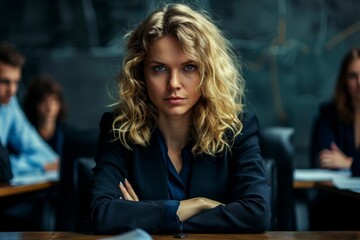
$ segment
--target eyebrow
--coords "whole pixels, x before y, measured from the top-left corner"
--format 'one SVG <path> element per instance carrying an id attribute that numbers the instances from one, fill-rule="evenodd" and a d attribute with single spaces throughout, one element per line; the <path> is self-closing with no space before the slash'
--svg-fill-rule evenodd
<path id="1" fill-rule="evenodd" d="M 158 64 L 162 65 L 167 66 L 167 64 L 160 61 L 155 60 L 151 60 L 150 59 L 149 64 Z M 180 64 L 182 65 L 193 64 L 197 64 L 197 62 L 193 60 L 189 60 Z"/>
<path id="2" fill-rule="evenodd" d="M 0 76 L 0 83 L 4 83 L 8 84 L 13 82 L 14 83 L 18 83 L 21 81 L 17 80 L 13 81 L 9 79 L 5 78 L 1 78 Z"/>

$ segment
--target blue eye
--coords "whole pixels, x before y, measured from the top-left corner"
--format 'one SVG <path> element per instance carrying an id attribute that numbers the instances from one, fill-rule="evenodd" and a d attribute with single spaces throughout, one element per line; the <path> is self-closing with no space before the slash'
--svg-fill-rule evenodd
<path id="1" fill-rule="evenodd" d="M 193 64 L 188 64 L 184 66 L 184 70 L 188 72 L 194 71 L 197 70 L 197 66 Z"/>
<path id="2" fill-rule="evenodd" d="M 156 65 L 158 66 L 154 66 L 152 67 L 155 72 L 162 72 L 166 71 L 166 68 L 162 65 Z"/>

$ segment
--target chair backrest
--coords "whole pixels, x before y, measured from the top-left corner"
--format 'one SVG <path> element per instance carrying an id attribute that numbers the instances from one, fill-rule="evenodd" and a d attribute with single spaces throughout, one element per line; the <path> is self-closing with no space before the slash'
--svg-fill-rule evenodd
<path id="1" fill-rule="evenodd" d="M 276 213 L 277 225 L 274 230 L 281 230 L 288 231 L 295 230 L 295 212 L 293 194 L 293 172 L 294 166 L 293 162 L 294 156 L 294 149 L 292 141 L 292 137 L 294 133 L 294 129 L 285 127 L 268 127 L 260 130 L 259 139 L 262 154 L 265 159 L 274 159 L 277 171 L 277 206 Z"/>
<path id="2" fill-rule="evenodd" d="M 272 159 L 265 159 L 265 164 L 267 176 L 267 183 L 269 188 L 270 198 L 271 211 L 272 215 L 271 220 L 271 224 L 268 230 L 270 231 L 277 230 L 277 225 L 278 221 L 277 216 L 277 188 L 277 169 L 275 161 Z"/>
<path id="3" fill-rule="evenodd" d="M 92 171 L 96 164 L 95 163 L 94 158 L 77 158 L 74 163 L 75 164 L 74 171 L 74 188 L 76 205 L 75 223 L 76 231 L 87 232 L 92 231 L 90 223 L 90 191 L 92 183 L 93 172 Z"/>
<path id="4" fill-rule="evenodd" d="M 78 230 L 78 196 L 81 195 L 77 192 L 81 186 L 78 189 L 78 182 L 80 177 L 78 176 L 79 172 L 79 169 L 83 169 L 81 165 L 79 168 L 79 159 L 86 158 L 94 158 L 97 150 L 98 130 L 80 130 L 74 129 L 68 133 L 65 138 L 60 175 L 61 173 L 60 190 L 60 201 L 58 209 L 57 226 L 57 230 L 62 231 L 77 231 Z"/>

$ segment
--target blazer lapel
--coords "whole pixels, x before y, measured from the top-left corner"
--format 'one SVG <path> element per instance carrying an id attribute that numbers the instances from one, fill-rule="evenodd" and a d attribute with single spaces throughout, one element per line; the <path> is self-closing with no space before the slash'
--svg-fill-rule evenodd
<path id="1" fill-rule="evenodd" d="M 138 193 L 140 199 L 156 200 L 163 199 L 168 199 L 167 178 L 167 174 L 163 158 L 161 152 L 159 144 L 156 137 L 152 137 L 150 147 L 144 148 L 140 148 L 134 149 L 134 169 L 133 169 L 137 184 L 136 185 L 136 190 Z"/>

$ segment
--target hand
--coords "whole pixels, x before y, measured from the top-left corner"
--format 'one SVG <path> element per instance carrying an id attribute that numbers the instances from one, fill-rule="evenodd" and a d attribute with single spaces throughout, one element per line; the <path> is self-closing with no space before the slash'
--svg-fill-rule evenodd
<path id="1" fill-rule="evenodd" d="M 44 169 L 46 172 L 49 171 L 55 171 L 59 169 L 59 159 L 56 159 L 54 162 L 46 164 L 44 167 Z"/>
<path id="2" fill-rule="evenodd" d="M 121 181 L 119 185 L 120 190 L 123 195 L 125 200 L 134 201 L 139 201 L 139 200 L 136 194 L 128 180 L 125 177 L 124 185 Z"/>
<path id="3" fill-rule="evenodd" d="M 322 150 L 319 157 L 320 159 L 320 167 L 324 168 L 333 169 L 339 168 L 348 169 L 350 168 L 353 160 L 353 158 L 345 155 L 337 146 L 334 142 L 331 145 L 331 149 Z"/>
<path id="4" fill-rule="evenodd" d="M 184 221 L 197 214 L 206 209 L 211 209 L 216 207 L 220 205 L 224 205 L 223 203 L 213 200 L 206 198 L 199 197 L 197 198 L 193 198 L 181 201 L 179 207 L 177 211 L 177 215 L 178 215 L 180 221 Z"/>

